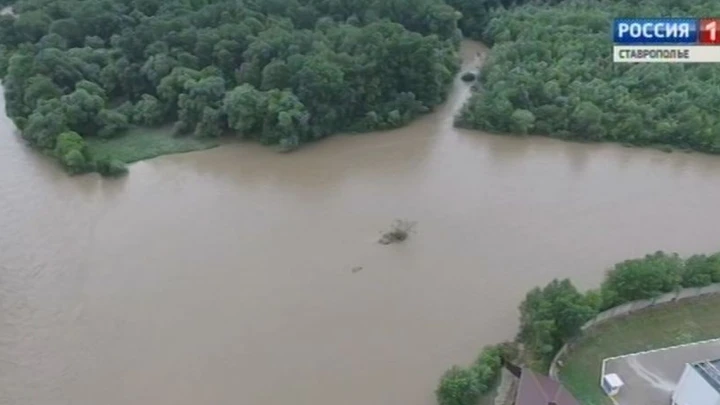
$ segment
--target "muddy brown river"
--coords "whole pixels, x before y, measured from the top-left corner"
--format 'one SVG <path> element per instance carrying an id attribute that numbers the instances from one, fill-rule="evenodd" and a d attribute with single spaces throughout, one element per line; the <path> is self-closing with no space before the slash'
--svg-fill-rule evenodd
<path id="1" fill-rule="evenodd" d="M 25 405 L 278 405 L 433 405 L 437 379 L 451 363 L 469 363 L 483 345 L 512 337 L 517 325 L 517 306 L 527 289 L 556 277 L 571 277 L 582 289 L 597 285 L 607 267 L 620 260 L 661 249 L 687 254 L 720 248 L 720 157 L 625 148 L 615 145 L 584 145 L 547 139 L 498 136 L 453 129 L 452 116 L 468 95 L 467 85 L 457 82 L 447 106 L 401 130 L 363 135 L 338 136 L 283 156 L 257 145 L 231 145 L 209 151 L 162 157 L 132 165 L 129 177 L 106 181 L 94 175 L 70 177 L 14 137 L 10 120 L 1 117 L 0 152 L 0 404 Z M 382 232 L 397 218 L 417 221 L 416 233 L 404 244 L 384 246 L 375 243 Z M 462 49 L 470 64 L 480 45 L 467 42 Z"/>

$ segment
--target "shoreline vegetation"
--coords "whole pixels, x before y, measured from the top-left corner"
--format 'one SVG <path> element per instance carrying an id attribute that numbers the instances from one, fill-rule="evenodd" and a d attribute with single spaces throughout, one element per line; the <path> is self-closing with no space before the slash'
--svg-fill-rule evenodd
<path id="1" fill-rule="evenodd" d="M 720 122 L 713 106 L 720 100 L 720 86 L 715 85 L 720 79 L 720 67 L 712 64 L 613 64 L 611 58 L 611 39 L 607 34 L 612 18 L 619 16 L 677 15 L 692 16 L 720 11 L 720 3 L 703 0 L 695 0 L 672 4 L 656 0 L 627 1 L 613 2 L 604 0 L 519 2 L 526 3 L 502 9 L 473 6 L 471 0 L 449 1 L 464 13 L 460 26 L 492 48 L 472 95 L 456 118 L 456 126 L 506 134 L 530 134 L 587 142 L 615 142 L 628 146 L 652 147 L 668 153 L 677 150 L 720 153 Z"/>
<path id="2" fill-rule="evenodd" d="M 476 79 L 466 73 L 462 79 L 474 82 L 473 92 L 456 117 L 455 126 L 507 134 L 532 134 L 585 142 L 612 141 L 627 146 L 647 146 L 667 152 L 678 150 L 720 153 L 720 120 L 712 107 L 720 100 L 720 86 L 706 85 L 720 81 L 720 67 L 714 65 L 612 64 L 606 27 L 614 16 L 720 13 L 720 2 L 693 0 L 670 6 L 658 0 L 611 2 L 604 0 L 445 0 L 330 0 L 216 1 L 201 4 L 187 0 L 128 2 L 120 0 L 1 0 L 0 6 L 12 5 L 14 13 L 0 14 L 0 74 L 3 78 L 7 112 L 28 143 L 56 157 L 72 173 L 96 171 L 163 154 L 205 149 L 225 138 L 249 139 L 286 151 L 340 132 L 363 132 L 398 128 L 443 103 L 460 68 L 458 49 L 462 34 L 493 47 Z M 160 137 L 155 127 L 172 125 L 172 136 Z"/>
<path id="3" fill-rule="evenodd" d="M 720 253 L 709 255 L 694 255 L 685 259 L 674 253 L 670 254 L 659 251 L 641 258 L 623 261 L 609 269 L 600 287 L 581 294 L 569 279 L 555 279 L 542 288 L 537 287 L 529 291 L 519 306 L 520 326 L 514 341 L 483 348 L 477 360 L 470 367 L 453 366 L 442 375 L 436 393 L 438 405 L 475 405 L 479 399 L 488 394 L 493 381 L 498 378 L 502 364 L 493 360 L 494 356 L 527 366 L 539 372 L 547 373 L 552 360 L 565 344 L 586 339 L 591 342 L 596 338 L 596 331 L 611 330 L 626 332 L 636 340 L 629 340 L 627 345 L 610 346 L 616 341 L 595 341 L 606 346 L 590 345 L 586 347 L 588 360 L 583 357 L 582 352 L 572 352 L 577 358 L 567 360 L 560 372 L 571 370 L 574 378 L 569 380 L 568 388 L 580 398 L 597 399 L 599 390 L 595 377 L 600 370 L 588 369 L 600 354 L 592 351 L 602 347 L 609 351 L 651 345 L 645 329 L 621 319 L 611 320 L 587 331 L 588 335 L 583 335 L 582 326 L 601 312 L 629 302 L 654 298 L 681 288 L 701 287 L 720 282 Z M 680 336 L 686 338 L 688 333 L 699 339 L 720 330 L 720 320 L 713 318 L 712 323 L 704 321 L 709 329 L 696 326 L 676 326 L 658 335 L 654 344 L 663 344 L 663 336 L 674 339 Z M 698 322 L 711 316 L 713 304 L 720 302 L 720 298 L 710 298 L 707 305 L 694 308 L 690 298 L 688 304 L 680 303 L 674 305 L 689 305 L 679 317 L 695 313 Z M 661 319 L 655 329 L 666 326 Z M 674 317 L 672 310 L 665 316 Z"/>
<path id="4" fill-rule="evenodd" d="M 364 132 L 401 127 L 445 101 L 459 67 L 458 46 L 463 34 L 493 47 L 478 77 L 463 76 L 475 89 L 455 119 L 455 126 L 508 134 L 533 134 L 586 142 L 610 141 L 629 146 L 648 146 L 667 152 L 678 150 L 720 153 L 720 121 L 712 107 L 720 100 L 720 86 L 707 86 L 720 80 L 720 67 L 714 65 L 612 64 L 606 28 L 614 15 L 664 15 L 671 12 L 688 15 L 720 9 L 720 4 L 705 0 L 693 0 L 671 7 L 658 0 L 611 2 L 604 0 L 517 1 L 493 0 L 339 0 L 217 1 L 199 4 L 189 0 L 126 2 L 119 0 L 2 0 L 0 6 L 12 4 L 16 14 L 0 14 L 0 73 L 3 77 L 7 113 L 30 144 L 56 157 L 72 173 L 83 173 L 169 153 L 206 149 L 223 137 L 249 139 L 286 151 L 339 132 Z M 153 128 L 172 125 L 172 136 L 161 138 Z M 73 141 L 58 146 L 61 137 Z"/>
<path id="5" fill-rule="evenodd" d="M 206 148 L 223 138 L 250 139 L 286 152 L 336 133 L 384 130 L 400 127 L 444 102 L 460 65 L 458 52 L 461 36 L 456 23 L 462 15 L 441 0 L 337 1 L 284 0 L 195 2 L 186 0 L 128 2 L 121 0 L 20 0 L 12 5 L 16 15 L 0 15 L 0 73 L 3 77 L 7 113 L 28 143 L 56 157 L 70 173 L 98 171 L 104 174 L 119 174 L 127 162 L 172 152 Z M 162 137 L 151 128 L 172 124 L 172 137 Z"/>

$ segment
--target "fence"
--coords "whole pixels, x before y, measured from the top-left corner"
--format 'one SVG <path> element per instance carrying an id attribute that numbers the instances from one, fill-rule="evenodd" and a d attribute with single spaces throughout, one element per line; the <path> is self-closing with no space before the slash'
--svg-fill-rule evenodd
<path id="1" fill-rule="evenodd" d="M 681 289 L 649 299 L 633 301 L 628 303 L 611 308 L 599 314 L 582 326 L 581 330 L 584 331 L 594 326 L 614 318 L 630 314 L 637 311 L 656 306 L 661 305 L 679 300 L 711 294 L 720 293 L 720 282 L 703 287 L 696 287 Z M 553 379 L 558 379 L 558 360 L 562 358 L 573 344 L 573 342 L 569 342 L 563 346 L 553 359 L 550 366 L 549 374 Z"/>

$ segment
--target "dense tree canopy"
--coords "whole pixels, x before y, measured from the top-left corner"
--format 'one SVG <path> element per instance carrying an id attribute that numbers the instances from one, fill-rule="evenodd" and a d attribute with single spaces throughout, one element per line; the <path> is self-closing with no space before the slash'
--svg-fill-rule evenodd
<path id="1" fill-rule="evenodd" d="M 536 288 L 528 292 L 525 299 L 520 306 L 520 329 L 518 333 L 518 339 L 527 345 L 530 350 L 545 361 L 549 361 L 565 342 L 579 334 L 582 325 L 595 315 L 596 310 L 585 296 L 579 292 L 569 280 L 554 280 L 543 288 Z"/>
<path id="2" fill-rule="evenodd" d="M 355 132 L 398 127 L 443 101 L 458 65 L 456 49 L 461 32 L 494 45 L 474 93 L 456 119 L 459 126 L 503 132 L 540 134 L 588 141 L 609 140 L 632 144 L 666 144 L 720 153 L 720 120 L 712 107 L 720 101 L 720 67 L 712 65 L 612 64 L 608 29 L 614 16 L 710 15 L 720 13 L 720 3 L 704 0 L 661 0 L 621 1 L 597 0 L 289 0 L 21 0 L 14 5 L 15 15 L 0 15 L 0 73 L 4 78 L 7 112 L 31 144 L 55 153 L 59 134 L 75 133 L 85 140 L 114 138 L 133 126 L 156 126 L 173 123 L 177 135 L 208 138 L 228 134 L 252 139 L 287 150 L 340 131 Z M 85 170 L 97 167 L 86 147 L 83 151 Z M 72 159 L 55 155 L 66 164 L 80 162 L 75 152 Z"/>
<path id="3" fill-rule="evenodd" d="M 443 101 L 458 65 L 456 50 L 460 36 L 457 24 L 460 14 L 441 0 L 22 0 L 13 7 L 17 16 L 0 16 L 0 72 L 4 77 L 7 112 L 31 144 L 55 152 L 59 135 L 69 133 L 74 144 L 89 137 L 113 138 L 132 126 L 150 126 L 173 122 L 178 135 L 206 137 L 234 134 L 289 149 L 339 131 L 362 131 L 400 126 Z M 61 146 L 58 157 L 73 171 L 79 171 L 80 154 L 88 165 L 93 159 L 79 147 L 68 151 Z"/>
<path id="4" fill-rule="evenodd" d="M 640 145 L 667 144 L 710 152 L 720 152 L 720 121 L 715 106 L 720 103 L 720 66 L 709 64 L 612 64 L 610 30 L 612 18 L 619 16 L 699 16 L 720 14 L 720 3 L 708 0 L 644 0 L 638 1 L 569 0 L 556 4 L 529 4 L 508 9 L 493 9 L 473 32 L 495 46 L 483 70 L 477 91 L 459 114 L 457 121 L 459 126 L 502 132 L 528 133 L 590 141 L 608 140 Z M 477 2 L 454 0 L 463 12 L 463 3 L 479 7 Z"/>

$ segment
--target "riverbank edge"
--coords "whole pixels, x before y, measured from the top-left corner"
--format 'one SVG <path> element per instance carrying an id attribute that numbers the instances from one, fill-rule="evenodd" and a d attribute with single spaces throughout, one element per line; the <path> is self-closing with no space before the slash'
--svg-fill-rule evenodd
<path id="1" fill-rule="evenodd" d="M 664 294 L 651 299 L 633 301 L 609 309 L 597 315 L 581 327 L 582 334 L 574 340 L 565 344 L 552 359 L 548 373 L 551 378 L 564 382 L 561 373 L 561 364 L 566 363 L 567 359 L 571 357 L 577 348 L 581 346 L 584 340 L 597 328 L 611 321 L 633 316 L 640 316 L 644 313 L 648 313 L 653 309 L 657 310 L 664 309 L 673 305 L 687 304 L 689 301 L 716 298 L 720 297 L 720 283 L 716 283 L 703 287 L 691 287 Z M 567 385 L 567 388 L 573 391 L 573 385 Z M 596 388 L 600 393 L 600 380 Z"/>
<path id="2" fill-rule="evenodd" d="M 185 137 L 175 137 L 172 133 L 172 124 L 166 124 L 161 127 L 134 127 L 124 134 L 111 139 L 85 138 L 88 150 L 94 157 L 115 160 L 127 165 L 164 156 L 204 151 L 236 143 L 240 140 L 228 134 L 219 138 Z M 453 81 L 449 84 L 443 102 L 432 107 L 424 113 L 420 113 L 404 124 L 394 128 L 387 129 L 382 131 L 399 130 L 428 115 L 432 114 L 449 102 L 452 98 L 453 93 L 461 90 L 457 82 L 461 80 L 461 76 L 472 70 L 471 65 L 476 64 L 475 69 L 481 69 L 484 61 L 471 58 L 466 60 L 462 58 L 462 42 L 455 51 L 459 61 L 459 65 L 453 75 Z M 104 146 L 112 143 L 123 144 L 132 144 L 134 140 L 142 136 L 141 132 L 162 133 L 161 137 L 168 142 L 162 151 L 148 152 L 143 149 L 128 153 L 118 153 Z M 358 132 L 341 131 L 307 143 L 314 143 L 330 137 L 360 135 L 376 131 Z M 269 149 L 280 153 L 291 152 L 301 148 L 287 150 L 277 147 Z M 454 115 L 468 101 L 469 93 L 461 103 Z M 463 41 L 482 43 L 483 42 L 467 38 Z M 193 146 L 187 146 L 188 141 L 197 143 Z M 145 143 L 152 146 L 154 142 L 150 141 Z M 172 145 L 176 141 L 182 145 Z M 461 86 L 468 83 L 462 82 Z"/>
<path id="3" fill-rule="evenodd" d="M 242 140 L 230 134 L 217 138 L 186 136 L 174 136 L 171 129 L 162 129 L 147 127 L 136 127 L 119 136 L 107 139 L 97 138 L 84 138 L 88 150 L 93 158 L 100 159 L 116 160 L 127 165 L 160 157 L 195 152 L 200 152 L 242 142 Z M 314 143 L 330 137 L 341 136 L 360 135 L 364 132 L 338 132 L 327 137 L 311 141 L 306 144 Z M 410 125 L 417 120 L 433 111 L 416 116 L 404 125 L 388 130 L 390 131 L 400 129 Z M 286 150 L 276 146 L 267 149 L 280 153 L 292 152 L 303 148 L 302 147 Z M 154 137 L 138 133 L 142 132 L 167 132 Z M 131 145 L 136 142 L 145 146 L 145 148 L 137 148 Z M 107 147 L 111 144 L 118 144 L 119 148 Z M 120 152 L 112 149 L 120 149 Z"/>
<path id="4" fill-rule="evenodd" d="M 227 142 L 223 139 L 187 137 L 175 137 L 170 126 L 156 128 L 146 127 L 136 127 L 121 136 L 107 139 L 95 138 L 86 138 L 85 140 L 89 153 L 96 159 L 115 159 L 125 164 L 130 164 L 151 159 L 162 156 L 186 153 L 207 150 L 218 147 Z"/>

